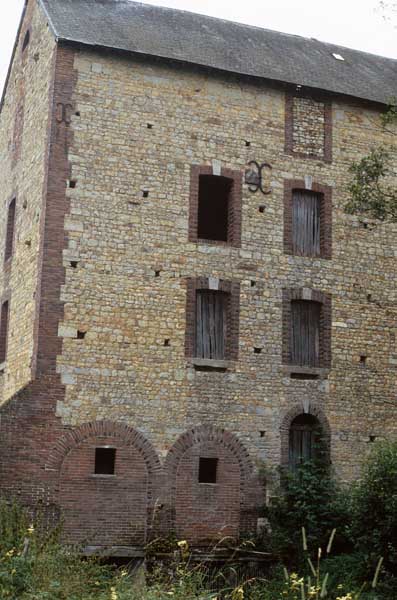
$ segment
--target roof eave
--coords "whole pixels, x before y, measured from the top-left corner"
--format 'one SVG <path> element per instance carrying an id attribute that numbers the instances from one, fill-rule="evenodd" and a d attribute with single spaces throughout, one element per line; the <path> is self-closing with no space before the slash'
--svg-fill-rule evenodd
<path id="1" fill-rule="evenodd" d="M 252 74 L 234 69 L 221 68 L 196 61 L 192 61 L 174 58 L 165 55 L 157 54 L 151 54 L 137 50 L 132 50 L 119 47 L 97 44 L 92 44 L 87 42 L 61 36 L 56 38 L 58 43 L 64 43 L 89 49 L 120 53 L 152 59 L 159 59 L 165 62 L 197 67 L 215 72 L 231 74 L 248 78 L 252 80 L 261 81 L 272 82 L 279 85 L 296 86 L 300 86 L 307 90 L 311 89 L 324 94 L 354 99 L 384 107 L 388 106 L 388 103 L 372 97 L 355 95 L 326 88 L 310 86 L 297 81 L 268 77 Z"/>

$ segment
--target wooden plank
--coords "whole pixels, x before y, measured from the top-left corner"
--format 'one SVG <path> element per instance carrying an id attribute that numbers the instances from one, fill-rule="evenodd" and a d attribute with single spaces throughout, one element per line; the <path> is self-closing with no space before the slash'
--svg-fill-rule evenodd
<path id="1" fill-rule="evenodd" d="M 319 366 L 320 346 L 320 317 L 321 307 L 320 303 L 309 301 L 292 301 L 291 306 L 291 345 L 292 363 L 301 366 L 310 366 L 315 367 Z"/>
<path id="2" fill-rule="evenodd" d="M 199 291 L 196 294 L 196 356 L 203 359 L 203 331 L 202 326 L 203 328 L 202 315 L 202 295 Z"/>
<path id="3" fill-rule="evenodd" d="M 320 217 L 321 203 L 321 195 L 316 193 L 299 190 L 294 190 L 292 204 L 292 219 L 293 225 L 292 229 L 293 245 L 293 253 L 297 255 L 306 256 L 320 256 L 320 231 L 321 221 Z"/>
<path id="4" fill-rule="evenodd" d="M 215 292 L 204 290 L 197 291 L 196 314 L 196 358 L 223 360 L 225 355 L 225 316 L 227 296 L 220 292 Z"/>

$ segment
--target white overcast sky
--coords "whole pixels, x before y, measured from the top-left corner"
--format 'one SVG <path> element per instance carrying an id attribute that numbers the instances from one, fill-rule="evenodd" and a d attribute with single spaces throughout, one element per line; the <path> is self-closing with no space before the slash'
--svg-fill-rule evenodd
<path id="1" fill-rule="evenodd" d="M 381 55 L 397 58 L 397 15 L 389 11 L 389 19 L 385 19 L 379 7 L 381 0 L 246 0 L 240 1 L 232 0 L 152 0 L 145 3 L 181 9 L 294 34 L 305 36 Z M 24 0 L 0 0 L 0 90 L 2 90 L 10 59 Z"/>

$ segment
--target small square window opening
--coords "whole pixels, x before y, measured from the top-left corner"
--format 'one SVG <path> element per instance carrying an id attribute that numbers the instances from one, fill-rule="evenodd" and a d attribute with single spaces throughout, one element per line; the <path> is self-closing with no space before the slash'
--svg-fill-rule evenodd
<path id="1" fill-rule="evenodd" d="M 218 458 L 212 458 L 200 457 L 199 462 L 199 483 L 210 483 L 215 484 L 217 481 L 217 476 Z"/>
<path id="2" fill-rule="evenodd" d="M 100 447 L 95 449 L 95 474 L 114 475 L 115 473 L 115 467 L 116 449 Z"/>

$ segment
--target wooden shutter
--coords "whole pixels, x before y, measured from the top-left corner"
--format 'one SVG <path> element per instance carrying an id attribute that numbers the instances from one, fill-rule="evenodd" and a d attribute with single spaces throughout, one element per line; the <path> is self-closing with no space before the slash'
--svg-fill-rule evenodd
<path id="1" fill-rule="evenodd" d="M 321 199 L 321 194 L 300 190 L 293 190 L 292 209 L 293 254 L 303 256 L 320 256 L 320 221 Z"/>
<path id="2" fill-rule="evenodd" d="M 219 359 L 224 359 L 225 355 L 226 321 L 226 301 L 227 295 L 221 292 L 215 292 L 204 290 L 198 290 L 196 300 L 196 355 L 198 358 Z"/>
<path id="3" fill-rule="evenodd" d="M 318 367 L 320 355 L 320 326 L 321 304 L 317 302 L 300 300 L 291 301 L 291 361 L 294 365 Z"/>
<path id="4" fill-rule="evenodd" d="M 8 332 L 9 310 L 9 303 L 10 302 L 6 301 L 2 304 L 1 309 L 0 334 L 0 363 L 3 363 L 6 359 L 7 344 Z"/>
<path id="5" fill-rule="evenodd" d="M 11 257 L 13 248 L 14 229 L 15 223 L 16 202 L 15 197 L 11 202 L 8 209 L 7 224 L 6 234 L 5 251 L 5 260 Z"/>
<path id="6" fill-rule="evenodd" d="M 306 461 L 314 458 L 315 432 L 315 426 L 310 423 L 293 423 L 291 426 L 289 436 L 289 464 L 291 469 L 294 470 L 300 465 Z"/>

